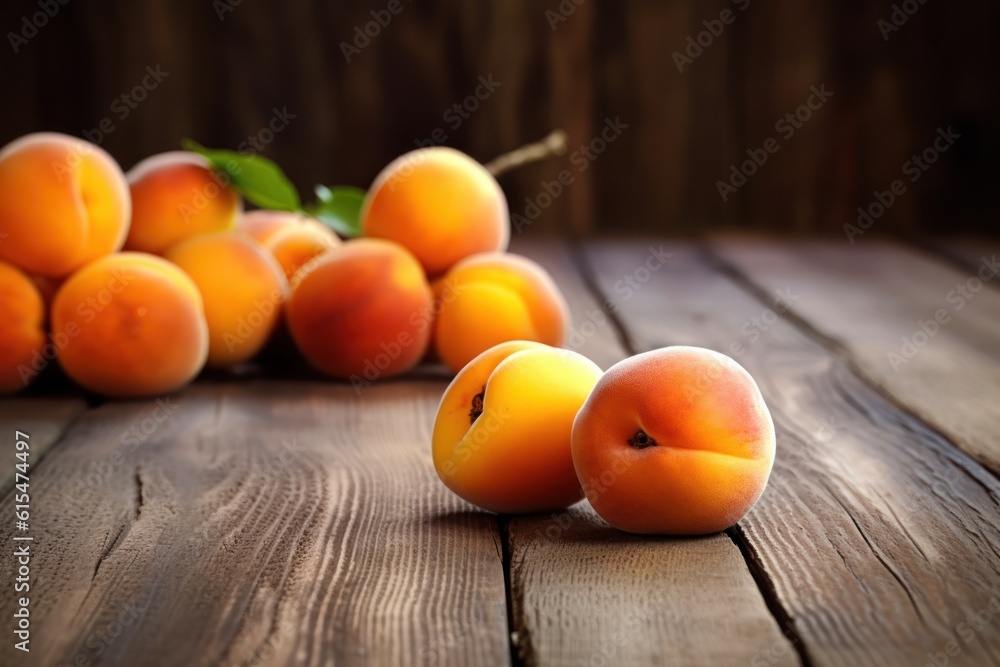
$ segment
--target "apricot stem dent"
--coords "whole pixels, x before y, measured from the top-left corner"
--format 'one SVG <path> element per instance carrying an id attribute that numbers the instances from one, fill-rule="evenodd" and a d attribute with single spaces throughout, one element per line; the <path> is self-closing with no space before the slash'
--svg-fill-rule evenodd
<path id="1" fill-rule="evenodd" d="M 474 396 L 471 403 L 472 407 L 469 414 L 470 420 L 470 424 L 473 424 L 482 413 L 484 405 L 485 393 L 486 390 L 484 386 L 482 391 Z"/>
<path id="2" fill-rule="evenodd" d="M 656 441 L 641 429 L 640 429 L 628 440 L 628 444 L 632 447 L 638 449 L 643 449 L 657 445 Z"/>
<path id="3" fill-rule="evenodd" d="M 554 156 L 564 154 L 567 149 L 567 136 L 564 130 L 555 130 L 543 139 L 537 142 L 531 143 L 497 157 L 484 166 L 495 178 L 513 169 Z"/>

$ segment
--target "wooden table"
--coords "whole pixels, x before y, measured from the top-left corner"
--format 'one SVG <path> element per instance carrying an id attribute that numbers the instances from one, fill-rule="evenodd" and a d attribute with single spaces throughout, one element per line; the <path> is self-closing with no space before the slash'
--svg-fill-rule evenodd
<path id="1" fill-rule="evenodd" d="M 31 434 L 31 654 L 13 650 L 14 595 L 6 589 L 0 603 L 0 664 L 227 665 L 848 665 L 1000 665 L 1000 299 L 1000 278 L 972 290 L 982 262 L 1000 248 L 958 242 L 921 249 L 865 238 L 851 244 L 724 239 L 701 245 L 634 241 L 597 242 L 578 248 L 551 243 L 520 243 L 518 249 L 549 267 L 571 302 L 574 324 L 570 344 L 605 367 L 629 354 L 670 344 L 695 344 L 730 353 L 756 377 L 777 425 L 777 460 L 766 492 L 747 518 L 724 534 L 684 539 L 628 536 L 606 527 L 584 503 L 559 515 L 499 517 L 475 510 L 447 492 L 433 471 L 429 443 L 433 416 L 448 378 L 434 368 L 362 389 L 320 380 L 203 380 L 167 400 L 90 403 L 71 398 L 31 397 L 0 403 L 5 462 L 13 471 L 14 429 Z M 0 567 L 6 587 L 15 578 L 14 497 L 7 483 L 0 511 L 4 546 Z M 647 258 L 670 253 L 662 267 Z"/>

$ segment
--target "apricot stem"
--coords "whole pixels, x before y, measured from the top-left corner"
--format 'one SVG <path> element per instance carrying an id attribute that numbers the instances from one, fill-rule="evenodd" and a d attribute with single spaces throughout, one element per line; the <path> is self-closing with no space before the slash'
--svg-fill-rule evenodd
<path id="1" fill-rule="evenodd" d="M 647 434 L 641 429 L 639 429 L 632 438 L 628 440 L 628 444 L 634 448 L 639 449 L 643 449 L 657 445 L 656 441 Z"/>
<path id="2" fill-rule="evenodd" d="M 485 395 L 485 385 L 482 391 L 474 396 L 471 403 L 472 407 L 469 414 L 470 418 L 470 424 L 474 423 L 483 411 Z"/>
<path id="3" fill-rule="evenodd" d="M 557 155 L 563 155 L 567 149 L 567 134 L 562 130 L 555 130 L 542 140 L 537 142 L 531 143 L 497 157 L 485 165 L 487 170 L 496 177 L 510 170 Z"/>

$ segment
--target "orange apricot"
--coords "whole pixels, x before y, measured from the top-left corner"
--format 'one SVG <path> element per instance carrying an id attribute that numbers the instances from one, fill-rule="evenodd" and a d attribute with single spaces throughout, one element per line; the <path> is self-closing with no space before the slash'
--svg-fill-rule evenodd
<path id="1" fill-rule="evenodd" d="M 33 359 L 42 348 L 45 342 L 44 324 L 45 306 L 42 295 L 33 281 L 19 269 L 4 262 L 0 262 L 0 394 L 9 394 L 23 389 L 37 374 L 32 370 Z"/>
<path id="2" fill-rule="evenodd" d="M 0 152 L 0 260 L 9 262 L 31 273 L 52 277 L 65 276 L 91 260 L 118 250 L 122 247 L 129 225 L 131 202 L 127 182 L 118 164 L 102 149 L 88 142 L 58 133 L 37 133 L 24 136 L 6 145 Z"/>
<path id="3" fill-rule="evenodd" d="M 432 448 L 434 464 L 440 478 L 455 494 L 480 507 L 500 513 L 553 511 L 563 509 L 584 498 L 572 461 L 571 436 L 574 418 L 602 374 L 601 369 L 580 354 L 528 341 L 510 341 L 496 346 L 480 354 L 454 378 L 442 398 L 433 429 Z"/>
<path id="4" fill-rule="evenodd" d="M 315 258 L 342 245 L 340 239 L 332 229 L 318 221 L 306 218 L 297 223 L 283 226 L 269 235 L 263 246 L 271 252 L 284 271 L 287 278 L 291 281 L 299 270 L 306 264 Z"/>
<path id="5" fill-rule="evenodd" d="M 310 364 L 321 371 L 336 377 L 350 378 L 355 387 L 364 386 L 373 380 L 402 372 L 416 365 L 424 355 L 430 334 L 431 291 L 421 266 L 405 248 L 393 242 L 374 239 L 355 239 L 345 243 L 336 251 L 322 255 L 305 267 L 297 276 L 287 305 L 286 316 L 290 331 L 298 347 Z"/>
<path id="6" fill-rule="evenodd" d="M 282 269 L 273 256 L 247 235 L 235 232 L 223 232 L 196 237 L 171 248 L 165 257 L 181 268 L 196 284 L 202 296 L 209 334 L 208 365 L 215 367 L 231 366 L 253 358 L 268 341 L 280 318 L 282 306 L 288 296 L 288 284 Z"/>
<path id="7" fill-rule="evenodd" d="M 262 244 L 276 231 L 287 224 L 295 224 L 306 218 L 303 214 L 292 212 L 260 209 L 246 212 L 240 217 L 237 226 L 238 230 L 250 236 Z"/>
<path id="8" fill-rule="evenodd" d="M 211 170 L 207 159 L 194 153 L 182 151 L 173 151 L 152 156 L 136 164 L 127 174 L 133 202 L 132 222 L 125 244 L 125 249 L 163 255 L 171 246 L 203 234 L 232 230 L 236 225 L 242 206 L 239 196 L 231 189 Z"/>
<path id="9" fill-rule="evenodd" d="M 60 364 L 69 376 L 85 388 L 107 396 L 126 397 L 152 396 L 176 390 L 190 381 L 204 366 L 208 350 L 208 333 L 201 296 L 196 285 L 180 268 L 161 258 L 144 253 L 124 252 L 102 257 L 85 266 L 65 281 L 58 291 L 52 306 L 53 337 L 61 341 L 58 357 Z"/>
<path id="10" fill-rule="evenodd" d="M 441 299 L 436 303 L 437 311 L 434 340 L 438 356 L 453 372 L 457 372 L 479 354 L 497 344 L 512 340 L 531 340 L 558 347 L 564 343 L 569 320 L 569 308 L 561 292 L 547 272 L 535 262 L 524 257 L 502 253 L 482 253 L 462 260 L 446 274 Z"/>
<path id="11" fill-rule="evenodd" d="M 505 197 L 495 178 L 479 163 L 459 151 L 444 147 L 431 147 L 410 152 L 398 158 L 383 169 L 370 188 L 362 208 L 361 217 L 364 236 L 390 239 L 405 246 L 415 255 L 432 278 L 444 273 L 461 259 L 479 252 L 506 250 L 509 240 L 509 214 Z"/>
<path id="12" fill-rule="evenodd" d="M 676 346 L 639 354 L 612 366 L 597 384 L 575 421 L 572 440 L 574 466 L 592 507 L 611 525 L 627 532 L 690 535 L 718 532 L 735 524 L 750 510 L 765 488 L 774 459 L 775 433 L 771 417 L 753 377 L 730 357 L 703 348 Z"/>

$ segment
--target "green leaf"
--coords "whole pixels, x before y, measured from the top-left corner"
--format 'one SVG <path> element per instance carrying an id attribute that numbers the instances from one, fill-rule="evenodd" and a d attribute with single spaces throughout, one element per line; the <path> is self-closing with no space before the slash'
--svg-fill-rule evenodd
<path id="1" fill-rule="evenodd" d="M 325 223 L 341 235 L 350 238 L 358 237 L 362 234 L 360 215 L 366 191 L 350 186 L 339 186 L 331 188 L 320 185 L 314 189 L 318 200 L 315 204 L 307 208 L 306 212 Z"/>
<path id="2" fill-rule="evenodd" d="M 209 160 L 213 168 L 228 178 L 229 184 L 252 204 L 264 209 L 288 211 L 301 211 L 301 204 L 298 192 L 277 164 L 270 160 L 256 153 L 245 153 L 229 150 L 205 148 L 193 140 L 186 139 L 181 143 L 184 149 L 200 154 Z"/>

